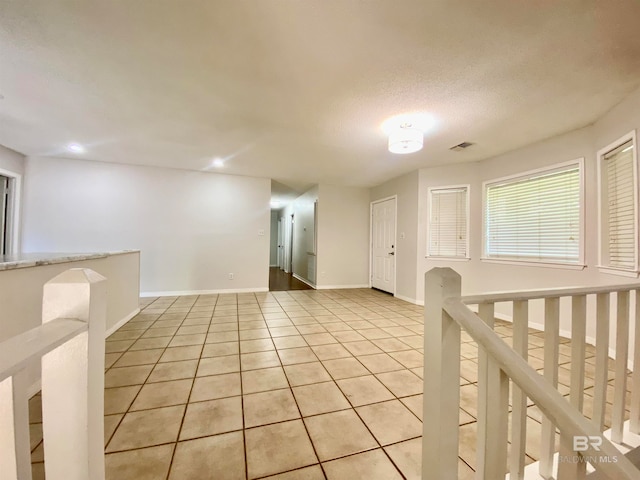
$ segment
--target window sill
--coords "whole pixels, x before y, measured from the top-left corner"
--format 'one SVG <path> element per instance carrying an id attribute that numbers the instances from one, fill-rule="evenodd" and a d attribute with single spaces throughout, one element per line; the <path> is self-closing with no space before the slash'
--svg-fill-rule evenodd
<path id="1" fill-rule="evenodd" d="M 583 264 L 552 263 L 550 262 L 541 262 L 517 260 L 498 259 L 488 258 L 481 258 L 481 262 L 500 264 L 504 264 L 518 266 L 536 267 L 547 268 L 561 269 L 572 270 L 584 270 L 587 266 Z"/>
<path id="2" fill-rule="evenodd" d="M 602 266 L 598 266 L 598 270 L 602 273 L 613 275 L 628 277 L 634 278 L 638 278 L 639 272 L 631 270 L 625 270 L 612 267 Z"/>
<path id="3" fill-rule="evenodd" d="M 436 256 L 432 256 L 428 255 L 424 257 L 429 260 L 442 261 L 458 261 L 463 262 L 472 260 L 468 257 L 452 257 Z"/>

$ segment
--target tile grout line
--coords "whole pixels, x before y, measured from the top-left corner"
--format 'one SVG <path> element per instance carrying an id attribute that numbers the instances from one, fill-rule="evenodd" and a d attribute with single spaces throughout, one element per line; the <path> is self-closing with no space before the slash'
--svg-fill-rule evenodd
<path id="1" fill-rule="evenodd" d="M 187 398 L 179 428 L 176 435 L 176 439 L 173 443 L 173 448 L 166 476 L 166 480 L 170 478 L 171 473 L 175 457 L 180 439 L 180 435 L 183 427 L 188 408 L 190 398 L 192 394 L 195 383 L 197 373 L 202 356 L 202 354 L 206 340 L 206 335 L 200 351 L 200 356 L 197 363 L 195 372 Z M 176 331 L 172 339 L 176 336 L 180 327 L 200 297 L 200 295 L 198 295 L 186 315 L 183 321 Z M 214 309 L 212 313 L 212 318 L 214 312 L 219 297 L 216 297 L 216 304 L 214 304 Z M 163 357 L 161 355 L 153 368 L 155 369 L 159 361 Z M 170 341 L 168 345 L 172 342 Z"/>
<path id="2" fill-rule="evenodd" d="M 152 372 L 155 367 L 155 364 L 149 372 L 144 382 L 140 386 L 140 388 L 132 400 L 126 411 L 122 415 L 105 444 L 104 445 L 105 460 L 106 460 L 107 448 L 112 440 L 116 432 L 122 423 L 129 410 L 142 390 L 142 389 Z M 135 344 L 135 340 L 131 346 L 121 353 L 120 357 L 104 373 L 106 379 L 107 372 L 111 370 L 117 362 L 121 358 L 129 351 L 129 348 Z M 164 314 L 160 314 L 157 319 L 152 322 L 143 332 L 139 338 L 151 328 L 155 322 Z M 165 310 L 165 311 L 169 309 L 177 300 L 177 297 Z M 144 310 L 154 303 L 156 302 L 154 301 L 143 309 Z"/>
<path id="3" fill-rule="evenodd" d="M 245 480 L 248 480 L 249 476 L 248 467 L 248 452 L 246 442 L 246 425 L 244 411 L 245 408 L 244 403 L 244 391 L 242 371 L 241 343 L 239 329 L 239 311 L 237 316 L 238 330 L 238 355 L 240 384 L 241 406 L 242 428 L 242 432 L 243 444 Z"/>
<path id="4" fill-rule="evenodd" d="M 283 370 L 287 383 L 289 386 L 288 390 L 293 398 L 295 404 L 298 411 L 299 417 L 305 431 L 308 440 L 312 447 L 315 456 L 321 469 L 323 475 L 325 480 L 327 479 L 327 475 L 320 459 L 316 448 L 311 437 L 306 424 L 300 408 L 296 397 L 293 390 L 289 377 L 286 375 L 286 371 L 284 369 L 284 365 L 282 365 L 282 360 L 280 359 L 281 366 Z M 306 468 L 309 466 L 299 467 L 298 471 L 301 468 Z M 280 357 L 278 353 L 278 355 L 279 359 Z"/>

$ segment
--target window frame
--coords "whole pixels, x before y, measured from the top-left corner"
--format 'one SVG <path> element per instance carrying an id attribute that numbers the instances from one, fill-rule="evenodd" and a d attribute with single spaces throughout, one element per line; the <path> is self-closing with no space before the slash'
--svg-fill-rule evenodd
<path id="1" fill-rule="evenodd" d="M 573 160 L 557 163 L 534 169 L 484 181 L 482 185 L 482 244 L 481 261 L 491 263 L 564 269 L 577 270 L 582 270 L 586 267 L 585 260 L 585 164 L 584 157 L 580 157 Z M 580 235 L 578 248 L 579 248 L 578 258 L 577 262 L 556 262 L 549 260 L 544 260 L 509 258 L 500 258 L 487 256 L 487 220 L 486 216 L 487 202 L 487 191 L 489 186 L 502 183 L 513 183 L 529 177 L 537 177 L 547 173 L 570 168 L 577 165 L 579 173 L 579 223 L 578 230 Z"/>
<path id="2" fill-rule="evenodd" d="M 621 276 L 637 278 L 640 272 L 640 252 L 638 223 L 639 203 L 638 186 L 639 188 L 638 169 L 638 163 L 636 130 L 634 129 L 597 151 L 596 157 L 597 171 L 597 190 L 598 226 L 598 270 L 603 273 Z M 602 171 L 605 160 L 605 156 L 628 141 L 632 141 L 633 147 L 633 178 L 634 186 L 633 191 L 634 197 L 633 201 L 634 215 L 634 234 L 635 236 L 634 269 L 627 269 L 604 264 L 603 260 L 606 243 L 604 240 L 605 233 L 609 233 L 603 231 L 603 180 Z"/>
<path id="3" fill-rule="evenodd" d="M 427 224 L 426 247 L 426 253 L 425 258 L 433 260 L 462 261 L 468 261 L 471 259 L 470 254 L 470 206 L 471 184 L 459 184 L 457 185 L 435 186 L 427 188 Z M 465 256 L 452 256 L 434 255 L 430 253 L 430 247 L 431 243 L 430 238 L 431 233 L 432 197 L 433 191 L 459 190 L 466 189 L 465 222 L 466 239 L 465 246 Z"/>
<path id="4" fill-rule="evenodd" d="M 20 233 L 22 186 L 22 175 L 12 171 L 0 168 L 0 175 L 9 178 L 9 190 L 6 221 L 7 250 L 6 255 L 14 255 L 20 252 Z"/>

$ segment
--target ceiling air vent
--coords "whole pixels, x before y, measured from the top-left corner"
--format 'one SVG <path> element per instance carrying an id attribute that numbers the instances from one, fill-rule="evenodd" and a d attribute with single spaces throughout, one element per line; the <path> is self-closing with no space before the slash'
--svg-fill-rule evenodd
<path id="1" fill-rule="evenodd" d="M 450 148 L 450 150 L 455 151 L 462 151 L 467 148 L 475 144 L 466 141 Z"/>

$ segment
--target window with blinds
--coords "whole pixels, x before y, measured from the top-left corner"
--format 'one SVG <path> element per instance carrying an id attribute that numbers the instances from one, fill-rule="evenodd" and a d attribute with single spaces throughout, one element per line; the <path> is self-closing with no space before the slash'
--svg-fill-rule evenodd
<path id="1" fill-rule="evenodd" d="M 541 171 L 530 172 L 516 177 L 485 183 L 484 235 L 484 258 L 515 261 L 581 265 L 583 261 L 582 246 L 582 159 Z"/>
<path id="2" fill-rule="evenodd" d="M 454 187 L 433 188 L 429 189 L 429 224 L 427 256 L 432 257 L 457 258 L 468 258 L 468 230 L 469 186 L 458 186 Z"/>
<path id="3" fill-rule="evenodd" d="M 637 199 L 637 178 L 635 162 L 634 141 L 633 135 L 627 135 L 618 141 L 615 148 L 599 152 L 600 217 L 601 261 L 601 267 L 633 272 L 638 272 Z"/>

